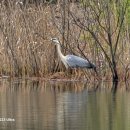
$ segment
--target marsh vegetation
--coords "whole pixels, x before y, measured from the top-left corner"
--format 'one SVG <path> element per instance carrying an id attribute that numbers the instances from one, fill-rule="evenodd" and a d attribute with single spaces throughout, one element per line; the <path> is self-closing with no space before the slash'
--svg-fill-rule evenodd
<path id="1" fill-rule="evenodd" d="M 87 1 L 89 0 L 73 1 L 66 0 L 52 1 L 47 1 L 35 3 L 35 1 L 30 3 L 28 0 L 24 0 L 23 2 L 11 0 L 6 1 L 2 0 L 0 4 L 0 75 L 8 75 L 13 77 L 17 76 L 28 77 L 48 77 L 51 75 L 61 75 L 58 77 L 67 77 L 66 70 L 63 65 L 58 58 L 57 53 L 54 46 L 51 44 L 50 39 L 52 37 L 58 37 L 62 44 L 62 50 L 64 54 L 74 54 L 88 59 L 92 62 L 96 64 L 99 76 L 102 79 L 108 80 L 113 79 L 113 81 L 120 80 L 125 80 L 129 79 L 130 59 L 130 14 L 129 16 L 130 8 L 130 1 L 128 0 L 114 1 L 106 0 L 102 0 L 94 1 L 96 0 Z M 84 78 L 91 79 L 90 77 L 94 77 L 93 71 L 85 70 L 78 70 L 79 76 Z M 69 78 L 70 78 L 75 76 L 75 72 L 71 71 L 69 72 Z"/>

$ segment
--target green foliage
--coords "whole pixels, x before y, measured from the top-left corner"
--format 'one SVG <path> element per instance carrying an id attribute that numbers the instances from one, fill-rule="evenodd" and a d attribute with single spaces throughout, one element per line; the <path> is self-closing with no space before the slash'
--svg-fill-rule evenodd
<path id="1" fill-rule="evenodd" d="M 92 36 L 90 36 L 90 35 L 86 33 L 87 34 L 81 34 L 80 36 L 80 40 L 85 40 L 89 42 L 92 40 Z"/>
<path id="2" fill-rule="evenodd" d="M 127 19 L 129 26 L 130 24 L 130 0 L 128 0 L 127 13 Z"/>

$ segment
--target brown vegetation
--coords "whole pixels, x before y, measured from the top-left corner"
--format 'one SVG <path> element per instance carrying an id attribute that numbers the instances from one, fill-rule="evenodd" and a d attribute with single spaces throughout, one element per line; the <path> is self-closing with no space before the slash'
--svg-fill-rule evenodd
<path id="1" fill-rule="evenodd" d="M 83 1 L 76 3 L 70 2 L 66 0 L 62 0 L 54 4 L 40 4 L 38 5 L 32 4 L 25 6 L 20 3 L 8 4 L 8 8 L 4 3 L 0 3 L 0 75 L 20 76 L 24 77 L 29 76 L 45 77 L 50 74 L 54 74 L 56 72 L 66 72 L 64 67 L 58 58 L 57 53 L 54 46 L 51 44 L 50 39 L 52 37 L 58 37 L 62 43 L 63 49 L 63 53 L 66 54 L 70 53 L 75 54 L 84 58 L 87 58 L 91 61 L 96 64 L 98 72 L 100 77 L 104 79 L 126 80 L 129 79 L 130 60 L 129 55 L 130 55 L 129 34 L 129 26 L 127 16 L 127 7 L 128 3 L 126 1 L 121 3 L 106 3 L 105 4 L 103 0 L 99 0 L 99 2 L 94 2 L 94 0 L 90 2 Z M 89 80 L 90 76 L 94 75 L 92 71 L 82 70 L 77 72 L 82 76 L 83 72 Z M 76 73 L 68 72 L 72 78 Z M 10 0 L 7 1 L 11 3 Z"/>

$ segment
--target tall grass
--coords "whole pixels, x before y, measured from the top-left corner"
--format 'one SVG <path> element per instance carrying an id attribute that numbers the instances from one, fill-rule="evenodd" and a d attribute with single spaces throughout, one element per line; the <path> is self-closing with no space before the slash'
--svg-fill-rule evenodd
<path id="1" fill-rule="evenodd" d="M 92 62 L 96 64 L 98 72 L 101 78 L 107 79 L 111 78 L 111 74 L 109 64 L 108 66 L 107 60 L 104 54 L 95 42 L 95 41 L 88 32 L 81 28 L 76 25 L 74 20 L 70 13 L 70 11 L 76 14 L 81 18 L 86 17 L 82 12 L 80 3 L 70 3 L 66 1 L 61 0 L 61 3 L 53 4 L 43 4 L 36 6 L 35 4 L 31 4 L 27 6 L 24 6 L 20 4 L 10 4 L 7 6 L 1 2 L 0 7 L 0 71 L 1 75 L 20 76 L 36 76 L 45 77 L 48 75 L 63 71 L 64 74 L 66 71 L 63 65 L 58 58 L 55 48 L 52 44 L 50 40 L 51 37 L 58 37 L 62 43 L 63 48 L 63 53 L 66 54 L 70 53 L 75 54 L 84 58 L 88 58 Z M 124 21 L 123 28 L 119 40 L 119 44 L 117 48 L 118 54 L 116 58 L 118 63 L 117 66 L 119 77 L 121 79 L 129 79 L 129 68 L 130 60 L 129 56 L 130 54 L 129 35 L 129 31 L 128 26 L 126 18 Z M 89 80 L 90 75 L 95 75 L 90 71 L 82 70 L 77 73 L 82 77 L 86 76 Z M 103 37 L 99 37 L 101 41 L 106 52 L 110 55 L 109 49 L 104 43 Z M 71 75 L 75 75 L 75 72 L 67 72 Z"/>

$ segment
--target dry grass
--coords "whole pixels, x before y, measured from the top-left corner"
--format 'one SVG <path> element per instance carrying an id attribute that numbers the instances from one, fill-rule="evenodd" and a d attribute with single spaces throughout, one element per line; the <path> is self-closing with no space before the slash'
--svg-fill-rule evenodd
<path id="1" fill-rule="evenodd" d="M 63 44 L 68 50 L 63 50 L 64 54 L 73 53 L 77 55 L 82 56 L 80 49 L 81 49 L 88 58 L 97 65 L 97 67 L 100 77 L 106 79 L 110 79 L 111 75 L 109 66 L 106 62 L 106 58 L 99 48 L 94 44 L 95 41 L 91 38 L 89 34 L 82 30 L 80 28 L 73 24 L 73 20 L 67 15 L 67 11 L 62 10 L 61 5 L 40 5 L 36 7 L 35 5 L 31 5 L 27 7 L 23 7 L 18 4 L 11 5 L 8 7 L 1 3 L 0 8 L 0 75 L 20 76 L 24 77 L 29 76 L 45 77 L 51 73 L 52 74 L 56 72 L 65 72 L 66 70 L 57 57 L 57 54 L 54 46 L 51 44 L 50 39 L 52 37 L 59 37 Z M 129 56 L 130 52 L 129 39 L 129 35 L 127 23 L 123 33 L 120 38 L 120 43 L 118 47 L 118 58 L 117 56 L 119 75 L 120 79 L 129 79 L 129 68 L 130 60 Z M 95 74 L 91 74 L 94 72 L 86 71 L 85 70 L 85 74 L 89 77 Z M 76 8 L 73 3 L 69 7 L 72 11 L 76 11 Z M 82 77 L 82 71 L 78 72 Z M 78 50 L 78 46 L 81 48 Z M 68 74 L 74 74 L 73 72 Z M 65 16 L 63 17 L 64 12 Z"/>

